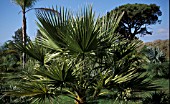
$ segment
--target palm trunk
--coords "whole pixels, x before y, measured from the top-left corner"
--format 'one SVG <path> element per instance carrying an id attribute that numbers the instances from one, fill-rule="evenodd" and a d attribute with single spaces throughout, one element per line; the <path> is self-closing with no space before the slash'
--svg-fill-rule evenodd
<path id="1" fill-rule="evenodd" d="M 81 86 L 79 90 L 75 92 L 77 92 L 76 100 L 77 99 L 75 104 L 86 104 L 86 98 L 84 97 L 85 93 L 85 90 L 83 88 L 84 78 L 83 74 L 85 70 L 85 55 L 83 52 L 82 57 L 82 62 L 83 60 L 82 66 L 83 66 L 81 70 L 80 82 L 80 86 Z M 81 83 L 82 83 L 82 84 L 81 85 Z"/>
<path id="2" fill-rule="evenodd" d="M 76 99 L 78 100 L 74 103 L 77 104 L 87 104 L 85 98 L 77 96 Z"/>
<path id="3" fill-rule="evenodd" d="M 23 17 L 22 26 L 22 39 L 23 45 L 25 48 L 26 44 L 26 22 L 25 11 L 25 7 L 22 12 Z M 23 52 L 22 58 L 23 68 L 25 67 L 26 59 L 26 54 Z"/>

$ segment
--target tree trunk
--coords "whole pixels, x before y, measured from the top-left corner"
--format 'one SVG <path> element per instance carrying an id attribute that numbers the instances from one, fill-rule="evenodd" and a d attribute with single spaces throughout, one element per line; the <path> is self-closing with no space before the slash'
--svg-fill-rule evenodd
<path id="1" fill-rule="evenodd" d="M 25 48 L 26 44 L 26 22 L 25 11 L 25 7 L 22 12 L 23 17 L 22 26 L 22 39 L 23 45 Z M 26 59 L 26 54 L 23 52 L 22 58 L 23 68 L 25 67 Z"/>

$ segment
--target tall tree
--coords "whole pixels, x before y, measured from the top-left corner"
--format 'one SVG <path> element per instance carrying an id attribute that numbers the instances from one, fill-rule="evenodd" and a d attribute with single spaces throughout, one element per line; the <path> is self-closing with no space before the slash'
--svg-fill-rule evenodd
<path id="1" fill-rule="evenodd" d="M 15 30 L 15 35 L 13 36 L 12 37 L 13 40 L 10 40 L 14 43 L 22 43 L 22 28 L 19 28 L 16 32 Z M 31 41 L 29 36 L 26 34 L 26 38 L 25 42 L 26 44 L 30 41 Z"/>
<path id="2" fill-rule="evenodd" d="M 21 7 L 22 11 L 22 39 L 24 47 L 26 44 L 26 18 L 25 13 L 26 15 L 26 11 L 27 7 L 28 9 L 32 7 L 35 3 L 37 0 L 13 0 L 13 2 Z M 26 56 L 24 52 L 23 54 L 23 68 L 25 66 L 26 58 Z"/>
<path id="3" fill-rule="evenodd" d="M 149 4 L 151 5 L 145 4 L 139 4 L 135 3 L 137 4 L 126 4 L 115 8 L 115 9 L 108 13 L 108 17 L 109 15 L 109 14 L 115 11 L 118 12 L 122 13 L 123 10 L 125 12 L 123 17 L 120 23 L 119 24 L 119 28 L 118 26 L 117 30 L 123 37 L 128 39 L 131 40 L 136 38 L 136 35 L 140 34 L 143 35 L 148 35 L 146 34 L 152 35 L 152 32 L 148 30 L 148 25 L 151 25 L 162 22 L 157 18 L 162 15 L 162 12 L 160 11 L 160 7 L 155 4 Z"/>

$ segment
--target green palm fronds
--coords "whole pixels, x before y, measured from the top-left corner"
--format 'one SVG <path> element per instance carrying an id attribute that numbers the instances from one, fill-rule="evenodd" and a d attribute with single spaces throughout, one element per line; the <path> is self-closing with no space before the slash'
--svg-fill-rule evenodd
<path id="1" fill-rule="evenodd" d="M 51 49 L 54 49 L 58 51 L 64 50 L 68 50 L 71 53 L 78 53 L 76 54 L 87 53 L 92 52 L 93 50 L 97 50 L 97 49 L 102 41 L 103 41 L 107 38 L 108 39 L 112 39 L 114 36 L 114 28 L 116 28 L 119 21 L 122 16 L 115 15 L 107 22 L 105 18 L 101 19 L 97 18 L 95 21 L 95 16 L 93 12 L 91 7 L 85 9 L 83 9 L 85 10 L 76 16 L 77 17 L 72 16 L 70 12 L 66 10 L 61 8 L 58 10 L 60 14 L 55 14 L 51 12 L 38 11 L 37 14 L 38 20 L 39 18 L 40 23 L 37 23 L 43 36 L 41 40 L 42 44 L 47 47 Z M 104 28 L 107 28 L 108 30 L 104 32 Z M 102 36 L 105 34 L 105 37 Z"/>
<path id="2" fill-rule="evenodd" d="M 52 88 L 47 85 L 44 84 L 40 82 L 26 82 L 22 83 L 21 85 L 21 83 L 16 86 L 17 88 L 21 88 L 19 89 L 17 89 L 13 91 L 9 91 L 5 94 L 9 95 L 18 96 L 22 96 L 22 98 L 27 98 L 29 102 L 30 100 L 32 103 L 37 102 L 40 104 L 43 104 L 41 103 L 45 104 L 45 101 L 48 100 L 51 102 L 52 102 L 52 100 L 56 98 L 58 95 L 59 97 L 59 92 L 57 95 L 57 90 Z"/>
<path id="3" fill-rule="evenodd" d="M 34 5 L 37 0 L 12 0 L 14 3 L 22 7 L 23 9 L 25 7 L 30 8 Z"/>
<path id="4" fill-rule="evenodd" d="M 97 99 L 99 96 L 105 93 L 100 91 L 103 89 L 123 91 L 128 89 L 132 89 L 132 91 L 143 91 L 157 89 L 148 81 L 144 79 L 148 78 L 140 72 L 142 68 L 140 65 L 141 63 L 145 62 L 145 58 L 139 53 L 135 49 L 140 46 L 140 42 L 136 40 L 131 42 L 127 40 L 119 38 L 119 34 L 115 33 L 115 30 L 123 14 L 119 15 L 113 13 L 110 17 L 104 16 L 101 18 L 96 18 L 95 14 L 92 10 L 92 7 L 86 8 L 75 16 L 71 12 L 66 9 L 62 8 L 56 9 L 57 13 L 53 11 L 38 10 L 36 13 L 38 20 L 37 24 L 41 32 L 42 36 L 38 38 L 34 43 L 30 42 L 25 48 L 21 45 L 17 45 L 18 48 L 37 60 L 44 64 L 42 65 L 35 65 L 33 75 L 26 75 L 22 77 L 24 81 L 21 86 L 17 86 L 17 91 L 11 92 L 8 94 L 21 94 L 21 96 L 28 96 L 34 99 L 35 98 L 41 101 L 46 98 L 52 98 L 56 97 L 61 94 L 63 94 L 72 98 L 78 103 L 88 103 Z M 48 51 L 49 52 L 44 52 L 44 48 Z M 31 88 L 25 87 L 27 86 Z"/>
<path id="5" fill-rule="evenodd" d="M 21 51 L 26 53 L 31 57 L 37 60 L 43 64 L 44 64 L 44 60 L 46 60 L 44 58 L 46 53 L 46 49 L 41 46 L 41 45 L 36 42 L 38 41 L 33 42 L 31 41 L 25 46 L 24 47 L 22 43 L 16 44 L 16 47 Z"/>

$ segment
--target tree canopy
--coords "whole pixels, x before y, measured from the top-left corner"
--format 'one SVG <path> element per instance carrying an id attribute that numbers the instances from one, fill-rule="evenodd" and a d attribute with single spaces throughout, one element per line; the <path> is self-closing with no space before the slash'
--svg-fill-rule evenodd
<path id="1" fill-rule="evenodd" d="M 162 15 L 162 12 L 160 11 L 160 7 L 155 4 L 149 4 L 151 5 L 145 4 L 139 4 L 135 3 L 137 4 L 127 4 L 117 7 L 113 10 L 107 14 L 108 16 L 115 11 L 120 13 L 125 12 L 123 17 L 120 23 L 119 24 L 119 28 L 118 26 L 117 30 L 123 37 L 128 39 L 130 40 L 135 39 L 137 34 L 145 35 L 150 34 L 148 35 L 152 35 L 152 32 L 148 30 L 148 25 L 152 25 L 157 23 L 161 23 L 161 21 L 158 17 Z"/>
<path id="2" fill-rule="evenodd" d="M 13 40 L 11 40 L 15 43 L 22 43 L 22 28 L 19 28 L 16 32 L 15 30 L 15 35 L 13 36 L 12 37 Z M 26 34 L 26 42 L 27 44 L 30 40 L 30 37 Z"/>
<path id="3" fill-rule="evenodd" d="M 30 8 L 38 1 L 36 0 L 12 0 L 15 4 L 20 6 L 22 9 L 26 8 Z"/>

